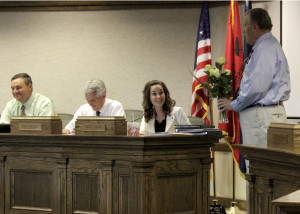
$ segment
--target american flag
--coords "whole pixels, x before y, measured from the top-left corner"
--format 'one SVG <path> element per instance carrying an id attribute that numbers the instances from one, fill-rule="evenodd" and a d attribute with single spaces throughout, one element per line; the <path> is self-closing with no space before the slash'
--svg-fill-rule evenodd
<path id="1" fill-rule="evenodd" d="M 196 47 L 195 59 L 194 68 L 194 75 L 202 82 L 207 82 L 207 74 L 204 73 L 205 65 L 211 64 L 211 50 L 210 29 L 209 12 L 208 5 L 208 1 L 204 1 L 203 6 L 200 17 L 199 23 L 197 40 Z M 206 124 L 210 124 L 210 118 L 209 111 L 210 113 L 209 100 L 209 95 L 207 89 L 203 88 L 201 84 L 197 80 L 196 78 L 193 78 L 192 91 L 192 102 L 191 115 L 195 117 L 199 117 L 205 120 Z"/>

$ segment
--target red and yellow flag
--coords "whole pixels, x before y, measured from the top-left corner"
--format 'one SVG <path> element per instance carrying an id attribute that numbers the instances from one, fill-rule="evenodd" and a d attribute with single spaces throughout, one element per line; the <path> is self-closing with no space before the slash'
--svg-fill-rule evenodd
<path id="1" fill-rule="evenodd" d="M 231 0 L 228 19 L 227 35 L 226 40 L 225 57 L 226 61 L 223 69 L 227 69 L 231 70 L 231 74 L 233 78 L 232 84 L 233 88 L 233 93 L 235 94 L 239 88 L 241 77 L 242 79 L 242 70 L 241 70 L 243 63 L 243 46 L 241 30 L 238 2 Z M 224 134 L 226 134 L 225 140 L 229 145 L 234 155 L 235 162 L 239 165 L 239 150 L 231 147 L 231 144 L 240 144 L 241 135 L 240 126 L 238 115 L 238 113 L 233 111 L 227 111 L 227 114 L 229 122 L 227 123 L 219 123 L 218 128 L 223 131 Z"/>

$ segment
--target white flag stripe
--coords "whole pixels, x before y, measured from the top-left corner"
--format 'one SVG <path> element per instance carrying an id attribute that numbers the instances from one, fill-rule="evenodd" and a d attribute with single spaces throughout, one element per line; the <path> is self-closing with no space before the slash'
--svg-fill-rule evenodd
<path id="1" fill-rule="evenodd" d="M 203 68 L 201 69 L 200 69 L 194 72 L 194 73 L 197 78 L 208 75 L 205 73 L 204 72 L 205 69 Z M 193 79 L 195 79 L 194 77 Z"/>
<path id="2" fill-rule="evenodd" d="M 201 47 L 202 48 L 206 46 L 210 46 L 211 45 L 211 41 L 209 37 L 208 39 L 202 40 L 201 39 L 198 43 L 198 48 Z"/>
<path id="3" fill-rule="evenodd" d="M 205 53 L 198 56 L 197 59 L 197 64 L 204 61 L 209 60 L 211 60 L 211 53 L 209 52 L 210 53 Z"/>

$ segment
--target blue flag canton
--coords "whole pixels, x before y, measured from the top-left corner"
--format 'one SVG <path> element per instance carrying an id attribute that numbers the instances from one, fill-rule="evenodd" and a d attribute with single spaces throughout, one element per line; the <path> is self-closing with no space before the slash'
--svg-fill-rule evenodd
<path id="1" fill-rule="evenodd" d="M 209 12 L 208 1 L 204 1 L 202 11 L 201 9 L 201 13 L 199 21 L 198 31 L 196 47 L 195 53 L 194 70 L 196 70 L 197 66 L 198 49 L 202 47 L 198 47 L 200 41 L 208 39 L 210 39 L 210 27 Z M 200 44 L 200 46 L 202 45 L 204 44 Z"/>
<path id="2" fill-rule="evenodd" d="M 250 0 L 245 0 L 245 11 L 244 9 L 245 12 L 251 9 L 252 9 L 252 4 Z"/>
<path id="3" fill-rule="evenodd" d="M 199 28 L 198 41 L 210 38 L 210 26 L 209 13 L 208 2 L 206 1 L 204 1 L 199 24 Z"/>
<path id="4" fill-rule="evenodd" d="M 244 38 L 244 60 L 249 56 L 251 49 L 252 51 L 252 46 L 246 43 L 246 39 L 244 35 Z M 244 11 L 246 12 L 251 9 L 252 9 L 252 4 L 250 0 L 245 0 L 245 9 Z"/>

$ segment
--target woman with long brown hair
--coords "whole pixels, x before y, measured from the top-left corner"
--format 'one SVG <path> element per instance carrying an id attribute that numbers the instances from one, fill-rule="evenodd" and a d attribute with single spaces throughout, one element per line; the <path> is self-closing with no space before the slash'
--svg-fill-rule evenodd
<path id="1" fill-rule="evenodd" d="M 170 96 L 169 91 L 166 86 L 162 81 L 156 80 L 151 81 L 147 82 L 144 88 L 143 93 L 143 103 L 142 103 L 144 110 L 144 116 L 141 123 L 140 130 L 140 134 L 144 135 L 148 135 L 152 133 L 161 132 L 171 132 L 171 133 L 175 131 L 175 125 L 191 125 L 185 113 L 181 107 L 175 107 L 176 102 Z"/>

